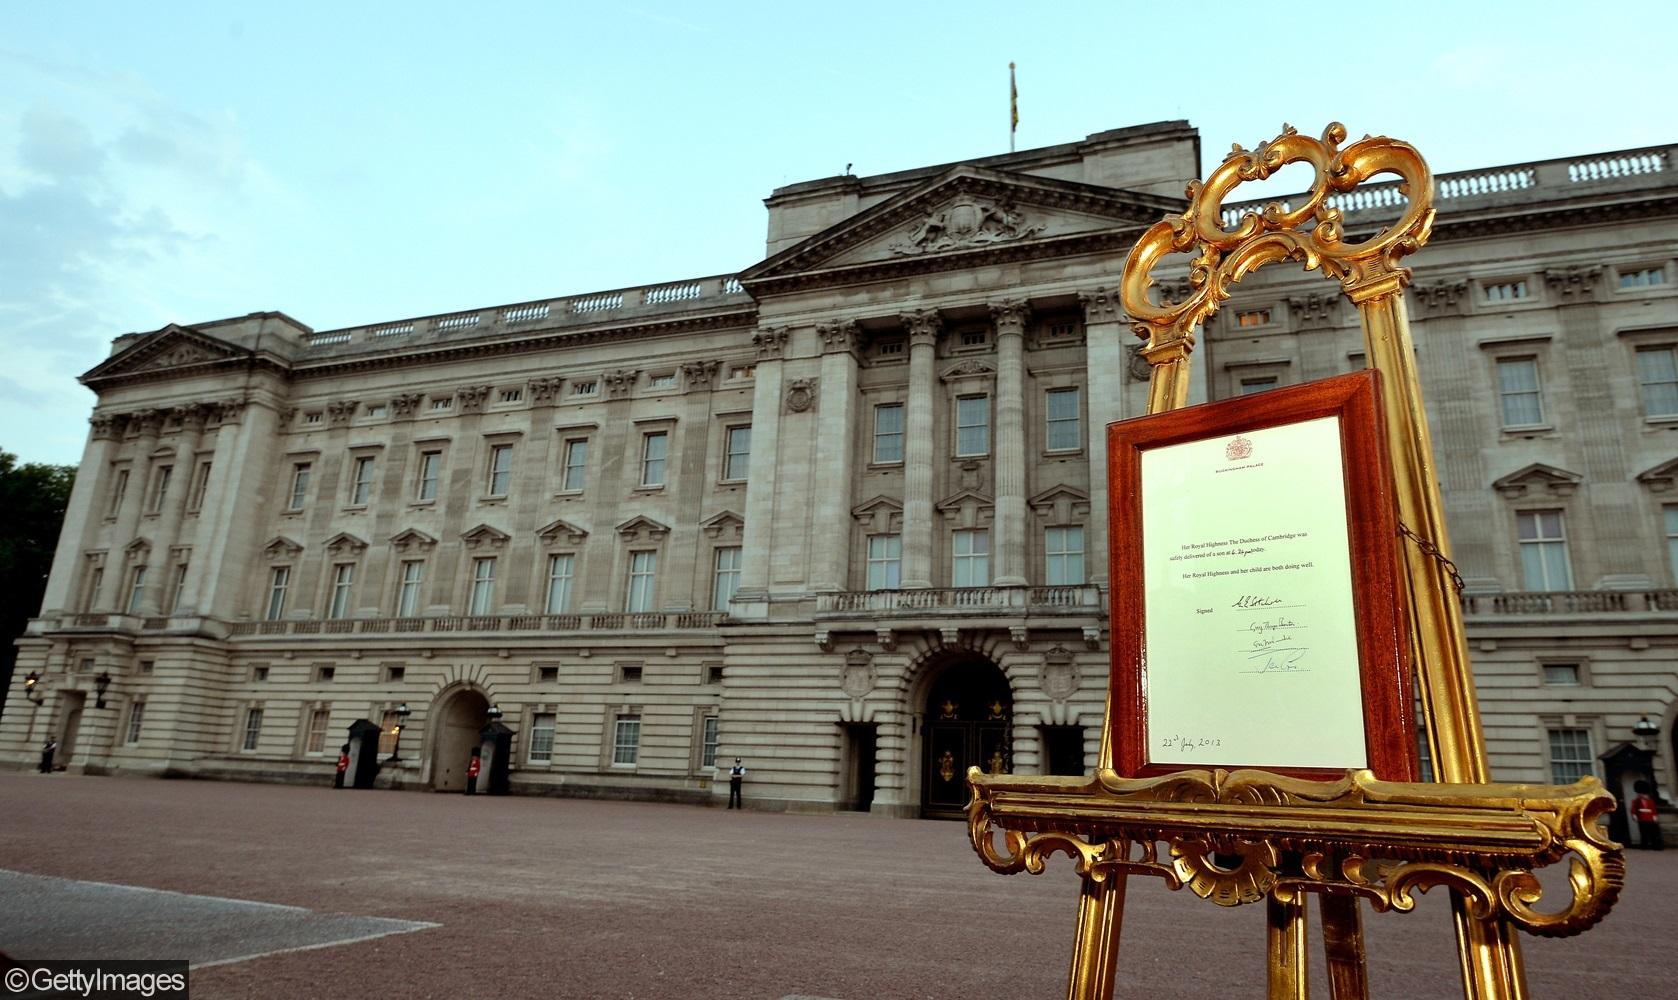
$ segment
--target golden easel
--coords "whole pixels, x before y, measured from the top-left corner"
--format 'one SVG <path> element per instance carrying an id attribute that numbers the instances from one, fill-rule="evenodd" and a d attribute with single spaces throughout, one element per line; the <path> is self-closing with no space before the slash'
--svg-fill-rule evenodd
<path id="1" fill-rule="evenodd" d="M 1122 298 L 1152 368 L 1148 413 L 1157 414 L 1186 406 L 1195 329 L 1229 297 L 1229 287 L 1260 266 L 1289 258 L 1336 279 L 1360 312 L 1370 363 L 1383 375 L 1385 422 L 1395 475 L 1410 636 L 1437 783 L 1385 783 L 1366 771 L 1350 771 L 1339 781 L 1308 781 L 1257 771 L 1194 770 L 1130 780 L 1113 771 L 1110 691 L 1099 759 L 1092 779 L 970 774 L 969 832 L 980 858 L 998 873 L 1041 872 L 1050 853 L 1065 852 L 1083 879 L 1068 990 L 1070 1000 L 1109 1000 L 1113 993 L 1126 876 L 1149 873 L 1226 907 L 1266 900 L 1269 998 L 1304 998 L 1308 891 L 1320 894 L 1331 996 L 1337 1000 L 1368 997 L 1359 898 L 1381 911 L 1413 909 L 1415 891 L 1442 885 L 1450 890 L 1466 999 L 1519 1000 L 1527 995 L 1516 929 L 1547 936 L 1576 935 L 1602 919 L 1617 897 L 1624 875 L 1623 849 L 1606 839 L 1597 819 L 1615 804 L 1594 776 L 1568 786 L 1488 784 L 1488 767 L 1403 294 L 1412 275 L 1398 262 L 1428 241 L 1434 217 L 1432 173 L 1411 145 L 1369 136 L 1342 149 L 1346 129 L 1334 122 L 1318 141 L 1285 126 L 1282 135 L 1250 152 L 1237 145 L 1206 181 L 1188 184 L 1189 210 L 1152 226 L 1133 249 L 1122 276 Z M 1336 201 L 1373 175 L 1396 174 L 1409 201 L 1398 221 L 1367 241 L 1345 244 Z M 1221 227 L 1221 205 L 1232 190 L 1297 161 L 1315 167 L 1314 188 L 1297 203 L 1245 214 L 1232 231 Z M 1172 253 L 1195 253 L 1186 301 L 1156 305 L 1147 297 L 1154 265 Z M 1540 913 L 1533 906 L 1543 895 L 1534 870 L 1569 858 L 1572 898 L 1564 910 Z"/>

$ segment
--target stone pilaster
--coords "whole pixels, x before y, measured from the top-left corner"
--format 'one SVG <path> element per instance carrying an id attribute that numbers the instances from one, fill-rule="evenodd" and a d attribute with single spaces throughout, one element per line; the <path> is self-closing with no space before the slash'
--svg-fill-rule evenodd
<path id="1" fill-rule="evenodd" d="M 273 405 L 229 401 L 219 404 L 219 429 L 210 486 L 200 518 L 200 537 L 206 539 L 195 546 L 195 570 L 189 574 L 188 595 L 183 595 L 183 606 L 190 600 L 198 612 L 226 619 L 236 618 L 239 603 L 254 591 L 248 582 L 259 572 L 261 532 L 271 524 L 272 511 L 260 508 L 255 498 L 267 497 L 269 504 L 284 503 L 289 478 L 276 488 L 276 476 L 287 477 L 290 469 L 276 471 L 274 465 L 279 443 L 279 416 Z M 266 574 L 262 574 L 261 587 L 266 585 Z"/>
<path id="2" fill-rule="evenodd" d="M 998 353 L 995 459 L 995 518 L 992 547 L 995 560 L 993 582 L 996 586 L 1023 586 L 1027 584 L 1026 491 L 1024 404 L 1024 333 L 1030 307 L 1022 300 L 1007 300 L 991 305 Z"/>
<path id="3" fill-rule="evenodd" d="M 109 413 L 95 413 L 90 419 L 90 434 L 75 479 L 64 517 L 65 530 L 60 534 L 41 607 L 42 614 L 80 609 L 76 593 L 86 550 L 91 546 L 102 518 L 97 505 L 107 501 L 111 485 L 111 460 L 122 433 L 125 418 Z M 113 571 L 120 572 L 117 561 L 108 556 L 104 590 L 108 595 L 114 582 L 110 577 Z"/>
<path id="4" fill-rule="evenodd" d="M 107 559 L 106 580 L 111 584 L 109 606 L 119 612 L 127 611 L 132 568 L 145 563 L 148 575 L 158 571 L 157 558 L 161 558 L 153 539 L 141 532 L 141 517 L 149 490 L 151 473 L 151 452 L 155 449 L 163 419 L 162 410 L 142 410 L 129 415 L 130 425 L 137 428 L 138 435 L 130 451 L 129 479 L 117 516 L 117 522 L 111 536 L 111 557 Z M 152 550 L 143 556 L 132 553 L 128 547 L 142 538 Z"/>
<path id="5" fill-rule="evenodd" d="M 761 618 L 768 616 L 768 589 L 771 573 L 772 534 L 779 427 L 784 378 L 783 359 L 789 337 L 787 328 L 764 328 L 752 337 L 757 356 L 754 385 L 751 451 L 749 464 L 740 584 L 730 610 L 737 616 Z"/>
<path id="6" fill-rule="evenodd" d="M 1086 440 L 1089 474 L 1090 511 L 1085 540 L 1085 560 L 1089 582 L 1104 586 L 1108 584 L 1108 502 L 1106 428 L 1109 423 L 1141 413 L 1145 406 L 1148 382 L 1133 382 L 1126 376 L 1132 359 L 1126 345 L 1135 338 L 1126 326 L 1117 291 L 1100 287 L 1079 295 L 1085 315 L 1088 426 Z"/>
<path id="7" fill-rule="evenodd" d="M 859 331 L 855 320 L 820 325 L 817 331 L 823 353 L 819 381 L 823 391 L 817 404 L 818 416 L 816 462 L 827 487 L 816 491 L 814 523 L 823 527 L 814 540 L 811 583 L 812 591 L 841 591 L 848 588 L 849 571 L 851 490 L 854 477 L 856 425 L 859 419 L 857 346 Z"/>
<path id="8" fill-rule="evenodd" d="M 170 614 L 173 607 L 176 561 L 172 556 L 179 539 L 181 524 L 196 474 L 197 454 L 207 416 L 205 409 L 195 404 L 170 410 L 167 419 L 180 421 L 181 425 L 169 490 L 158 513 L 154 531 L 153 567 L 139 608 L 142 614 Z"/>
<path id="9" fill-rule="evenodd" d="M 901 584 L 904 589 L 932 587 L 932 541 L 933 521 L 932 490 L 933 468 L 933 409 L 936 381 L 934 369 L 936 340 L 941 330 L 941 318 L 935 309 L 902 315 L 902 321 L 908 332 L 910 380 L 906 414 Z"/>

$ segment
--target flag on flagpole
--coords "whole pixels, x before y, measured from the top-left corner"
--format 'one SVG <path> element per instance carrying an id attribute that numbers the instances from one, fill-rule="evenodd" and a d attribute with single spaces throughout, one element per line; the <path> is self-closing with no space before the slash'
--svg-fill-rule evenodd
<path id="1" fill-rule="evenodd" d="M 1015 135 L 1019 121 L 1017 86 L 1015 80 L 1015 63 L 1010 61 L 1010 115 L 1011 119 L 1010 130 L 1010 152 L 1015 151 Z"/>

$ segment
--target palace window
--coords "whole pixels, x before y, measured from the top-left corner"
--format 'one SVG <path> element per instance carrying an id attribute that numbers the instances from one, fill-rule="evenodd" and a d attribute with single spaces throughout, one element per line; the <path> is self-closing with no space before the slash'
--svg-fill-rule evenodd
<path id="1" fill-rule="evenodd" d="M 92 611 L 97 605 L 103 580 L 103 568 L 95 566 L 91 571 L 83 604 L 84 611 Z"/>
<path id="2" fill-rule="evenodd" d="M 556 724 L 556 715 L 552 713 L 537 713 L 532 716 L 528 754 L 529 761 L 533 763 L 547 763 L 551 760 Z"/>
<path id="3" fill-rule="evenodd" d="M 381 758 L 395 753 L 401 726 L 401 718 L 394 709 L 383 712 L 381 720 L 381 730 L 378 745 L 378 753 Z"/>
<path id="4" fill-rule="evenodd" d="M 613 748 L 613 766 L 633 766 L 637 763 L 640 738 L 641 718 L 639 714 L 620 714 L 615 717 Z"/>
<path id="5" fill-rule="evenodd" d="M 432 501 L 437 498 L 442 452 L 438 450 L 428 450 L 421 453 L 420 457 L 415 497 L 417 501 Z"/>
<path id="6" fill-rule="evenodd" d="M 521 401 L 523 392 L 522 388 L 510 388 L 500 390 L 498 394 L 498 402 L 503 403 L 515 403 Z"/>
<path id="7" fill-rule="evenodd" d="M 570 392 L 571 396 L 593 396 L 597 394 L 598 390 L 598 380 L 572 381 Z"/>
<path id="8" fill-rule="evenodd" d="M 744 480 L 748 477 L 750 454 L 751 426 L 728 427 L 723 480 Z"/>
<path id="9" fill-rule="evenodd" d="M 130 589 L 126 609 L 127 614 L 138 614 L 141 605 L 148 567 L 144 565 L 138 565 L 132 568 L 130 578 Z"/>
<path id="10" fill-rule="evenodd" d="M 1518 280 L 1487 285 L 1485 287 L 1485 295 L 1488 302 L 1512 301 L 1528 298 L 1529 294 L 1528 283 L 1524 280 Z"/>
<path id="11" fill-rule="evenodd" d="M 1064 526 L 1060 527 L 1050 527 L 1045 530 L 1045 584 L 1051 586 L 1067 586 L 1080 585 L 1085 583 L 1083 526 Z"/>
<path id="12" fill-rule="evenodd" d="M 1678 505 L 1665 505 L 1662 509 L 1665 535 L 1670 567 L 1674 580 L 1678 582 Z"/>
<path id="13" fill-rule="evenodd" d="M 1046 446 L 1049 451 L 1066 451 L 1077 450 L 1082 446 L 1080 426 L 1079 404 L 1080 389 L 1073 387 L 1049 390 L 1045 393 L 1046 431 Z"/>
<path id="14" fill-rule="evenodd" d="M 872 590 L 894 590 L 900 588 L 901 576 L 901 553 L 902 547 L 901 534 L 869 535 L 867 546 L 867 589 Z"/>
<path id="15" fill-rule="evenodd" d="M 662 487 L 665 483 L 668 434 L 664 431 L 644 433 L 641 466 L 641 487 Z"/>
<path id="16" fill-rule="evenodd" d="M 334 573 L 328 618 L 339 619 L 349 617 L 355 567 L 353 563 L 339 563 L 334 566 Z"/>
<path id="17" fill-rule="evenodd" d="M 1594 774 L 1595 755 L 1589 730 L 1581 728 L 1559 728 L 1547 730 L 1552 784 L 1570 784 L 1582 777 Z"/>
<path id="18" fill-rule="evenodd" d="M 584 487 L 589 441 L 585 438 L 567 440 L 565 444 L 562 483 L 562 491 L 581 491 Z"/>
<path id="19" fill-rule="evenodd" d="M 574 555 L 569 553 L 550 555 L 548 562 L 545 613 L 550 614 L 564 614 L 569 609 L 574 570 Z"/>
<path id="20" fill-rule="evenodd" d="M 423 560 L 402 561 L 396 612 L 398 617 L 412 617 L 417 614 L 420 606 L 420 592 L 423 581 L 424 567 Z"/>
<path id="21" fill-rule="evenodd" d="M 1277 387 L 1279 379 L 1275 376 L 1264 376 L 1266 377 L 1245 378 L 1240 381 L 1239 394 L 1243 396 L 1263 392 Z"/>
<path id="22" fill-rule="evenodd" d="M 1256 309 L 1237 312 L 1237 326 L 1244 328 L 1268 325 L 1271 320 L 1271 313 L 1269 309 Z"/>
<path id="23" fill-rule="evenodd" d="M 904 459 L 904 407 L 902 403 L 878 404 L 874 409 L 873 462 L 881 464 L 901 463 Z"/>
<path id="24" fill-rule="evenodd" d="M 1557 686 L 1581 686 L 1580 666 L 1576 663 L 1546 663 L 1541 666 L 1544 685 Z"/>
<path id="25" fill-rule="evenodd" d="M 138 743 L 142 730 L 145 702 L 137 699 L 130 705 L 128 723 L 124 742 L 128 744 Z"/>
<path id="26" fill-rule="evenodd" d="M 633 613 L 650 612 L 653 608 L 657 558 L 656 551 L 638 551 L 630 553 L 630 564 L 625 606 L 626 612 Z"/>
<path id="27" fill-rule="evenodd" d="M 183 561 L 175 566 L 174 576 L 171 589 L 171 599 L 169 605 L 169 613 L 176 613 L 180 606 L 188 571 L 188 563 Z"/>
<path id="28" fill-rule="evenodd" d="M 1517 530 L 1524 589 L 1531 591 L 1562 591 L 1573 589 L 1569 555 L 1561 510 L 1517 511 Z"/>
<path id="29" fill-rule="evenodd" d="M 1497 364 L 1498 383 L 1503 427 L 1540 426 L 1544 422 L 1537 358 L 1533 357 L 1499 358 Z"/>
<path id="30" fill-rule="evenodd" d="M 259 707 L 251 707 L 247 711 L 242 742 L 242 751 L 254 751 L 258 747 L 263 719 L 263 709 Z"/>
<path id="31" fill-rule="evenodd" d="M 1619 275 L 1619 288 L 1624 289 L 1661 285 L 1665 283 L 1663 269 L 1656 267 L 1621 271 Z"/>
<path id="32" fill-rule="evenodd" d="M 315 755 L 322 754 L 324 750 L 330 715 L 330 710 L 322 708 L 314 710 L 311 714 L 305 740 L 305 753 Z"/>
<path id="33" fill-rule="evenodd" d="M 956 416 L 957 433 L 956 440 L 956 456 L 961 457 L 983 456 L 989 453 L 989 426 L 990 414 L 989 397 L 985 395 L 957 397 Z"/>
<path id="34" fill-rule="evenodd" d="M 172 465 L 160 465 L 154 474 L 154 482 L 148 510 L 153 513 L 160 513 L 165 502 L 172 475 Z"/>
<path id="35" fill-rule="evenodd" d="M 211 460 L 205 460 L 198 463 L 188 500 L 187 507 L 188 511 L 196 511 L 201 509 L 206 496 L 212 465 Z"/>
<path id="36" fill-rule="evenodd" d="M 496 558 L 492 557 L 480 557 L 473 560 L 469 610 L 470 615 L 488 615 L 493 607 L 493 594 Z"/>
<path id="37" fill-rule="evenodd" d="M 720 734 L 720 718 L 716 715 L 706 715 L 702 719 L 700 767 L 705 768 L 715 768 Z"/>
<path id="38" fill-rule="evenodd" d="M 368 503 L 371 495 L 375 465 L 375 459 L 371 456 L 361 456 L 354 459 L 350 500 L 350 505 L 364 505 Z"/>
<path id="39" fill-rule="evenodd" d="M 1678 416 L 1678 350 L 1671 345 L 1638 348 L 1636 352 L 1636 361 L 1643 409 L 1645 417 L 1659 417 Z"/>
<path id="40" fill-rule="evenodd" d="M 977 587 L 986 586 L 990 584 L 989 547 L 989 531 L 984 529 L 954 531 L 952 551 L 953 587 Z"/>
<path id="41" fill-rule="evenodd" d="M 266 621 L 280 620 L 284 615 L 287 591 L 289 584 L 290 566 L 278 566 L 271 569 L 269 593 L 265 616 Z"/>
<path id="42" fill-rule="evenodd" d="M 116 475 L 106 516 L 115 517 L 118 513 L 125 496 L 130 476 L 129 469 L 118 469 Z"/>
<path id="43" fill-rule="evenodd" d="M 512 455 L 512 446 L 507 444 L 491 446 L 488 470 L 487 494 L 492 497 L 507 497 L 510 486 Z"/>
<path id="44" fill-rule="evenodd" d="M 669 373 L 663 373 L 649 376 L 648 385 L 649 389 L 672 389 L 676 387 L 677 383 L 677 378 L 674 372 Z"/>
<path id="45" fill-rule="evenodd" d="M 725 612 L 729 610 L 729 604 L 738 588 L 740 579 L 742 556 L 742 548 L 738 546 L 720 547 L 715 550 L 714 563 L 712 607 L 714 611 Z"/>
<path id="46" fill-rule="evenodd" d="M 287 509 L 293 511 L 303 510 L 305 504 L 311 475 L 312 464 L 307 461 L 293 464 L 293 473 Z"/>

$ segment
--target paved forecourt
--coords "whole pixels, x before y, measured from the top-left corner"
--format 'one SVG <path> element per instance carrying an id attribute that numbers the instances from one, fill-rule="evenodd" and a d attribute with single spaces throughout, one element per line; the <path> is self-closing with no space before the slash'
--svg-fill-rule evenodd
<path id="1" fill-rule="evenodd" d="M 0 782 L 0 949 L 18 958 L 189 958 L 195 998 L 352 995 L 751 998 L 1029 997 L 1063 993 L 1078 884 L 1069 862 L 1057 858 L 1043 876 L 997 877 L 978 863 L 958 823 L 874 819 L 860 815 L 801 816 L 656 804 L 355 791 L 263 785 L 5 773 Z M 1222 909 L 1140 877 L 1130 882 L 1118 997 L 1263 997 L 1263 907 Z M 1678 977 L 1675 949 L 1648 947 L 1678 925 L 1678 855 L 1633 853 L 1625 895 L 1603 926 L 1577 939 L 1523 939 L 1533 996 L 1584 995 L 1608 983 L 1628 995 L 1663 996 Z M 1375 996 L 1460 997 L 1446 897 L 1436 890 L 1410 915 L 1368 915 L 1370 967 Z"/>

